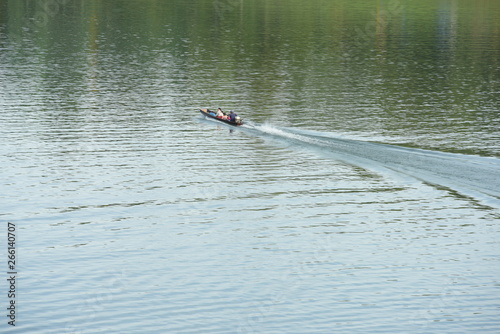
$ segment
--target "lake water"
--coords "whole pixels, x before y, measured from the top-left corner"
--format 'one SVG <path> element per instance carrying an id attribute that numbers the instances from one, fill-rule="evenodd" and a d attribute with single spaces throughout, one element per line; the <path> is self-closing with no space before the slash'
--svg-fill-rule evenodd
<path id="1" fill-rule="evenodd" d="M 0 142 L 2 235 L 7 236 L 7 222 L 16 225 L 16 327 L 8 325 L 7 238 L 2 237 L 2 333 L 461 333 L 499 333 L 500 323 L 500 1 L 433 0 L 413 1 L 186 0 L 146 1 L 49 0 L 44 2 L 0 0 Z M 203 118 L 196 110 L 204 108 L 235 110 L 246 123 L 237 129 Z"/>

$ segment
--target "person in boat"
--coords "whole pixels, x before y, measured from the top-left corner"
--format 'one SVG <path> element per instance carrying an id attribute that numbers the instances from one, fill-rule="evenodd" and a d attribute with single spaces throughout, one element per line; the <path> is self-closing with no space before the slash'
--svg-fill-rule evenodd
<path id="1" fill-rule="evenodd" d="M 228 118 L 228 116 L 223 112 L 221 108 L 218 108 L 217 111 L 216 117 L 220 118 L 224 120 L 227 120 Z"/>
<path id="2" fill-rule="evenodd" d="M 235 122 L 236 122 L 236 118 L 238 115 L 232 111 L 230 111 L 230 114 L 228 119 L 230 120 L 228 121 Z"/>
<path id="3" fill-rule="evenodd" d="M 215 116 L 216 116 L 216 113 L 208 109 L 207 110 L 207 111 L 210 115 Z"/>

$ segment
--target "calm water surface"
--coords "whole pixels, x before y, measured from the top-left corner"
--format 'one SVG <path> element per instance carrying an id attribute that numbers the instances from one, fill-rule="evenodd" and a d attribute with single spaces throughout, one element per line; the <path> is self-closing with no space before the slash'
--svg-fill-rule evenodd
<path id="1" fill-rule="evenodd" d="M 16 328 L 9 326 L 4 315 L 1 332 L 26 333 L 496 333 L 500 331 L 499 255 L 500 181 L 500 3 L 493 1 L 303 1 L 98 1 L 54 0 L 45 4 L 0 0 L 0 105 L 1 221 L 17 224 L 18 267 Z M 201 117 L 198 107 L 235 109 L 247 123 L 236 130 Z M 4 311 L 9 299 L 1 298 Z"/>

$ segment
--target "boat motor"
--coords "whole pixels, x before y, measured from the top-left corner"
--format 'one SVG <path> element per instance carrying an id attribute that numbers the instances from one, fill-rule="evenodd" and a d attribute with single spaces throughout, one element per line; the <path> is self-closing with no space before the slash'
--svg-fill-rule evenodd
<path id="1" fill-rule="evenodd" d="M 241 124 L 241 117 L 240 116 L 236 116 L 235 118 L 235 122 L 238 124 Z"/>

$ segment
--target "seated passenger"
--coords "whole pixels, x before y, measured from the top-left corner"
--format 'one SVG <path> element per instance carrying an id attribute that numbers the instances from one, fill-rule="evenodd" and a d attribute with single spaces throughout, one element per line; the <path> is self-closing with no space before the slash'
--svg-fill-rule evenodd
<path id="1" fill-rule="evenodd" d="M 217 116 L 219 118 L 224 119 L 222 120 L 227 120 L 228 116 L 224 114 L 224 113 L 221 108 L 218 108 L 217 113 L 216 117 Z"/>

